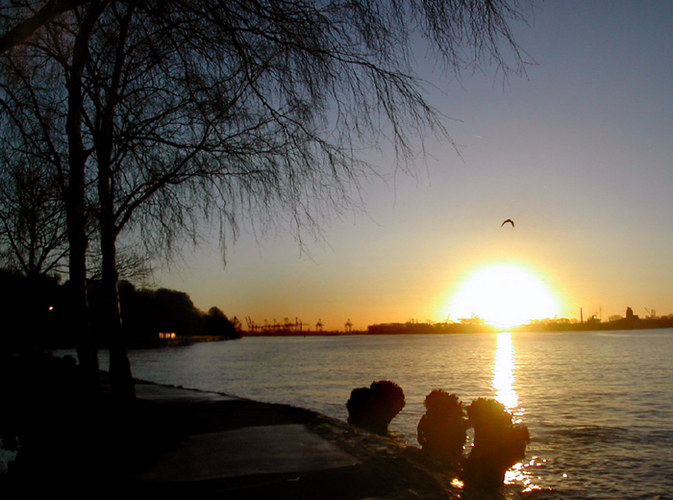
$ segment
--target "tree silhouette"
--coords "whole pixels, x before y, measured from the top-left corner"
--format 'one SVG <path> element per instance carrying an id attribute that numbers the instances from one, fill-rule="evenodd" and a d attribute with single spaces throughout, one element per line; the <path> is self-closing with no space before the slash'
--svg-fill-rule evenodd
<path id="1" fill-rule="evenodd" d="M 96 373 L 97 364 L 87 326 L 86 266 L 88 214 L 96 215 L 102 259 L 104 310 L 110 336 L 113 385 L 124 398 L 132 394 L 118 306 L 116 251 L 119 238 L 145 245 L 157 256 L 172 257 L 186 236 L 197 242 L 201 227 L 219 227 L 222 242 L 235 235 L 240 221 L 253 219 L 263 226 L 289 223 L 294 234 L 320 234 L 323 214 L 343 211 L 357 204 L 351 190 L 375 170 L 355 154 L 362 148 L 391 143 L 402 169 L 407 170 L 415 153 L 411 138 L 422 138 L 429 132 L 448 138 L 442 119 L 424 100 L 421 80 L 415 76 L 409 61 L 418 41 L 422 39 L 451 72 L 492 60 L 504 71 L 521 68 L 522 59 L 508 25 L 523 14 L 507 1 L 444 2 L 437 0 L 416 0 L 403 3 L 335 1 L 325 5 L 299 2 L 250 0 L 226 3 L 213 0 L 46 2 L 43 17 L 31 1 L 18 1 L 2 11 L 0 34 L 11 36 L 24 20 L 22 35 L 1 43 L 3 96 L 0 102 L 4 112 L 16 104 L 13 90 L 18 86 L 31 96 L 27 105 L 36 107 L 38 137 L 27 134 L 18 119 L 8 121 L 12 133 L 18 131 L 26 143 L 38 141 L 60 177 L 67 227 L 74 327 L 79 334 L 78 356 L 86 372 Z M 502 54 L 502 44 L 514 54 L 512 66 Z M 45 103 L 55 119 L 42 119 Z"/>
<path id="2" fill-rule="evenodd" d="M 29 8 L 27 2 L 22 5 L 18 1 L 11 7 L 3 6 L 1 11 L 0 38 L 0 53 L 5 51 L 28 40 L 38 29 L 51 22 L 60 15 L 92 1 L 93 0 L 47 0 L 38 8 Z"/>
<path id="3" fill-rule="evenodd" d="M 0 148 L 4 154 L 2 160 L 5 166 L 0 172 L 0 252 L 6 265 L 19 269 L 27 276 L 38 276 L 59 271 L 67 254 L 65 216 L 58 188 L 51 176 L 52 172 L 37 162 L 29 162 L 21 155 L 12 154 L 10 145 L 4 143 Z"/>

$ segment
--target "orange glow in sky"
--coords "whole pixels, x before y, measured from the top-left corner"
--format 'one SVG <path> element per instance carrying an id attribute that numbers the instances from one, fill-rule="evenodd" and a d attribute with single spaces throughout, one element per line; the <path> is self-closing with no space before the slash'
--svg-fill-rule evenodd
<path id="1" fill-rule="evenodd" d="M 282 218 L 278 226 L 265 231 L 264 217 L 256 224 L 241 222 L 236 240 L 227 238 L 226 269 L 222 262 L 217 231 L 205 232 L 202 246 L 174 266 L 161 267 L 154 278 L 158 285 L 186 292 L 201 311 L 217 305 L 228 317 L 251 318 L 258 324 L 300 320 L 314 328 L 319 319 L 325 330 L 341 330 L 350 319 L 353 330 L 366 330 L 368 325 L 390 322 L 458 320 L 476 315 L 503 328 L 541 318 L 622 317 L 629 306 L 640 316 L 673 314 L 672 214 L 673 74 L 671 70 L 673 1 L 644 2 L 547 2 L 535 9 L 534 19 L 514 25 L 514 37 L 531 59 L 524 77 L 513 74 L 501 82 L 496 67 L 464 74 L 458 79 L 435 70 L 434 61 L 418 59 L 418 75 L 437 90 L 428 89 L 429 104 L 449 119 L 446 124 L 453 143 L 428 136 L 420 149 L 414 177 L 406 177 L 394 168 L 396 156 L 386 145 L 361 151 L 362 159 L 372 164 L 379 175 L 362 180 L 362 192 L 354 192 L 355 211 L 316 219 L 324 232 L 313 242 L 311 232 L 302 236 L 302 249 Z M 500 225 L 510 217 L 516 225 Z"/>
<path id="2" fill-rule="evenodd" d="M 479 269 L 471 274 L 461 283 L 447 307 L 447 312 L 453 320 L 477 316 L 494 326 L 501 328 L 508 328 L 526 323 L 536 319 L 553 318 L 559 314 L 559 302 L 541 279 L 520 264 L 493 264 Z"/>

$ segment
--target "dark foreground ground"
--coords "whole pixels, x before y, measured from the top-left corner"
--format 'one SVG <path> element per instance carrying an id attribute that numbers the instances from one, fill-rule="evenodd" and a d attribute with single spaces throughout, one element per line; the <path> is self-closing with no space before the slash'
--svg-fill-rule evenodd
<path id="1" fill-rule="evenodd" d="M 13 491 L 15 495 L 6 498 L 22 498 L 33 493 L 66 494 L 66 498 L 122 498 L 126 496 L 154 498 L 271 498 L 275 499 L 458 498 L 462 491 L 450 485 L 455 474 L 439 469 L 425 459 L 418 448 L 409 447 L 394 439 L 375 435 L 314 412 L 289 406 L 266 404 L 230 397 L 138 383 L 138 400 L 124 407 L 113 405 L 105 391 L 98 398 L 82 398 L 76 389 L 76 368 L 52 357 L 29 362 L 13 359 L 2 363 L 0 432 L 7 449 L 17 435 L 21 452 L 9 473 L 0 476 L 0 491 Z"/>

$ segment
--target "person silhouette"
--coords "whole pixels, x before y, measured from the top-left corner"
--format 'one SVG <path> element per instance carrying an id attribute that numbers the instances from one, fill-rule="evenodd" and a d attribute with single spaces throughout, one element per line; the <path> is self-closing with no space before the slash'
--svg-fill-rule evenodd
<path id="1" fill-rule="evenodd" d="M 365 387 L 353 389 L 350 398 L 347 402 L 348 418 L 348 423 L 385 436 L 388 432 L 388 426 L 391 421 L 402 409 L 405 405 L 405 397 L 402 388 L 392 381 L 383 380 L 372 383 L 369 388 Z"/>
<path id="2" fill-rule="evenodd" d="M 448 466 L 456 466 L 462 457 L 463 447 L 466 440 L 467 421 L 464 406 L 455 394 L 450 394 L 441 389 L 435 389 L 427 395 L 424 402 L 426 413 L 421 417 L 417 429 L 417 439 L 423 451 L 432 459 Z"/>
<path id="3" fill-rule="evenodd" d="M 530 441 L 530 436 L 526 425 L 522 423 L 514 423 L 511 414 L 507 412 L 503 404 L 493 399 L 479 398 L 467 406 L 467 411 L 469 423 L 474 429 L 474 444 L 465 464 L 464 476 L 466 491 L 476 489 L 483 491 L 494 491 L 501 487 L 504 481 L 506 471 L 524 457 L 526 448 Z"/>

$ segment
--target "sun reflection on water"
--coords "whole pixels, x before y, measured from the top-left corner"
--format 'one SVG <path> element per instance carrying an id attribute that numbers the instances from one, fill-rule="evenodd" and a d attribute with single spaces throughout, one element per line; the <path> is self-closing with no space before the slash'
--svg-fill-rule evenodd
<path id="1" fill-rule="evenodd" d="M 540 485 L 534 482 L 541 480 L 541 476 L 535 476 L 535 468 L 544 467 L 547 461 L 536 456 L 527 462 L 520 462 L 516 464 L 509 470 L 505 473 L 505 484 L 512 484 L 514 483 L 522 485 L 524 493 L 543 489 Z"/>
<path id="2" fill-rule="evenodd" d="M 507 411 L 512 414 L 515 423 L 523 422 L 525 410 L 520 404 L 518 393 L 515 389 L 515 353 L 513 345 L 511 332 L 500 332 L 497 337 L 497 341 L 492 382 L 492 389 L 495 394 L 495 399 L 504 405 Z M 526 462 L 519 462 L 506 472 L 505 479 L 505 484 L 521 484 L 524 493 L 542 488 L 534 482 L 540 478 L 535 476 L 534 469 L 545 465 L 546 461 L 534 456 L 532 459 Z"/>
<path id="3" fill-rule="evenodd" d="M 493 373 L 492 386 L 495 393 L 495 399 L 501 403 L 511 412 L 515 412 L 519 406 L 519 400 L 518 395 L 514 388 L 514 383 L 515 355 L 510 332 L 500 332 L 497 337 L 497 343 Z"/>

